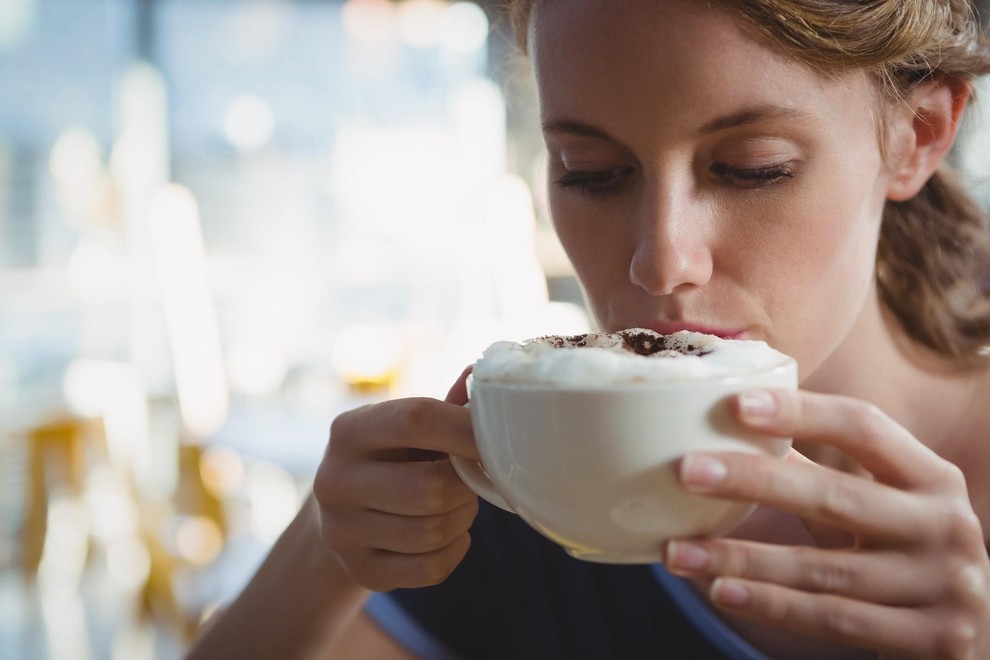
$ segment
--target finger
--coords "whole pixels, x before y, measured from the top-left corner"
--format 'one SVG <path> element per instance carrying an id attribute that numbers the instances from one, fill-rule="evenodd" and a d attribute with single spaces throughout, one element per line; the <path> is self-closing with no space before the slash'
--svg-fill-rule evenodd
<path id="1" fill-rule="evenodd" d="M 803 465 L 816 465 L 818 464 L 805 456 L 792 446 L 784 456 L 784 460 L 791 461 Z"/>
<path id="2" fill-rule="evenodd" d="M 885 552 L 829 551 L 807 546 L 795 547 L 719 539 L 711 540 L 671 541 L 666 547 L 665 564 L 671 572 L 684 577 L 712 577 L 725 576 L 770 583 L 806 592 L 829 593 L 864 601 L 901 606 L 928 604 L 943 588 L 941 577 L 936 571 L 916 571 L 917 562 L 905 553 Z"/>
<path id="3" fill-rule="evenodd" d="M 339 543 L 403 554 L 422 554 L 439 550 L 451 544 L 469 530 L 477 513 L 477 499 L 447 513 L 428 516 L 404 516 L 368 510 L 356 513 L 339 530 L 330 530 L 338 535 Z"/>
<path id="4" fill-rule="evenodd" d="M 740 421 L 750 427 L 766 433 L 834 446 L 849 455 L 880 480 L 894 485 L 909 486 L 930 483 L 940 471 L 932 468 L 944 464 L 942 459 L 874 405 L 852 398 L 801 391 L 775 390 L 747 391 L 737 396 L 735 405 Z"/>
<path id="5" fill-rule="evenodd" d="M 854 533 L 905 543 L 919 542 L 919 527 L 916 521 L 927 519 L 927 501 L 893 487 L 796 459 L 786 461 L 766 456 L 736 452 L 712 454 L 689 454 L 681 460 L 678 473 L 682 483 L 689 492 L 725 498 L 749 501 L 792 512 L 800 517 L 842 528 Z"/>
<path id="6" fill-rule="evenodd" d="M 464 370 L 449 391 L 444 400 L 449 403 L 463 406 L 468 401 L 468 397 L 466 381 L 473 371 L 473 364 L 464 369 Z"/>
<path id="7" fill-rule="evenodd" d="M 835 595 L 805 593 L 776 585 L 732 578 L 718 578 L 711 585 L 709 596 L 716 606 L 742 616 L 796 632 L 910 658 L 953 657 L 970 657 L 964 652 L 972 643 L 977 630 L 964 619 L 953 621 L 940 620 L 923 609 L 895 607 L 858 601 Z"/>
<path id="8" fill-rule="evenodd" d="M 843 548 L 851 546 L 856 540 L 849 531 L 827 524 L 805 519 L 803 522 L 805 527 L 811 534 L 817 546 L 821 548 Z M 792 447 L 784 457 L 784 459 L 806 465 L 815 465 L 817 464 Z"/>
<path id="9" fill-rule="evenodd" d="M 327 451 L 348 455 L 374 455 L 378 453 L 410 448 L 455 455 L 470 460 L 478 460 L 469 411 L 460 406 L 427 398 L 410 398 L 390 401 L 353 410 L 338 416 L 332 424 Z"/>
<path id="10" fill-rule="evenodd" d="M 444 581 L 463 559 L 469 549 L 471 540 L 469 534 L 465 533 L 445 547 L 428 553 L 414 554 L 398 553 L 381 550 L 369 552 L 363 557 L 348 564 L 350 574 L 361 585 L 376 591 L 387 591 L 399 588 L 417 588 L 439 584 Z"/>
<path id="11" fill-rule="evenodd" d="M 411 516 L 425 516 L 448 513 L 478 498 L 454 472 L 448 459 L 428 462 L 395 462 L 365 461 L 349 464 L 343 469 L 330 468 L 318 478 L 314 488 L 318 488 L 318 498 L 322 505 L 341 503 L 355 509 L 370 509 L 392 514 Z"/>

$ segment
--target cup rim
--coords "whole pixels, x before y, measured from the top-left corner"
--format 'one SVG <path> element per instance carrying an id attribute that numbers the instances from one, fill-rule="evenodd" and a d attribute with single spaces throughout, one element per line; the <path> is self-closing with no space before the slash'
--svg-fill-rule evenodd
<path id="1" fill-rule="evenodd" d="M 721 385 L 731 385 L 743 382 L 753 377 L 770 376 L 792 371 L 797 375 L 797 362 L 793 357 L 785 356 L 781 363 L 770 367 L 733 374 L 706 377 L 674 376 L 660 380 L 646 380 L 597 385 L 558 383 L 548 381 L 534 382 L 526 382 L 503 380 L 477 379 L 473 373 L 468 376 L 468 388 L 480 386 L 522 391 L 557 391 L 580 392 L 624 391 L 633 390 L 650 390 L 706 386 L 715 383 Z"/>

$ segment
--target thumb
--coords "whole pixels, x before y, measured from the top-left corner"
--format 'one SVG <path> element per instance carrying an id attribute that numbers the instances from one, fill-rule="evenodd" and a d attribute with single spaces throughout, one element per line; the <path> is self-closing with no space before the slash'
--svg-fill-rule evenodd
<path id="1" fill-rule="evenodd" d="M 466 384 L 466 380 L 473 370 L 473 365 L 469 365 L 462 373 L 450 389 L 444 400 L 449 403 L 463 405 L 468 402 L 468 397 Z"/>

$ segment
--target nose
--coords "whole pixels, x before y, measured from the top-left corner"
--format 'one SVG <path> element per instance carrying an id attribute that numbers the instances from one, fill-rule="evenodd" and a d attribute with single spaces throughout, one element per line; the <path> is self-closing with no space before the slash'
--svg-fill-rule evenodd
<path id="1" fill-rule="evenodd" d="M 644 196 L 640 212 L 636 247 L 630 264 L 629 275 L 631 282 L 653 295 L 666 295 L 704 285 L 710 280 L 713 270 L 713 261 L 709 235 L 711 223 L 703 203 L 686 191 L 671 190 Z"/>

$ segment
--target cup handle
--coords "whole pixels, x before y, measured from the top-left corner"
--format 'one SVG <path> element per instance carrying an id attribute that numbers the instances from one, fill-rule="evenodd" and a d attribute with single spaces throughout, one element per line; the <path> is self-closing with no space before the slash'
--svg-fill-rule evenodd
<path id="1" fill-rule="evenodd" d="M 490 503 L 508 512 L 515 513 L 513 509 L 497 491 L 479 462 L 450 455 L 450 460 L 455 472 L 468 487 L 478 495 Z"/>
<path id="2" fill-rule="evenodd" d="M 453 455 L 449 456 L 454 471 L 467 486 L 478 495 L 490 503 L 508 512 L 515 513 L 514 510 L 498 492 L 479 461 L 467 460 Z M 470 402 L 464 404 L 464 408 L 470 408 Z"/>

